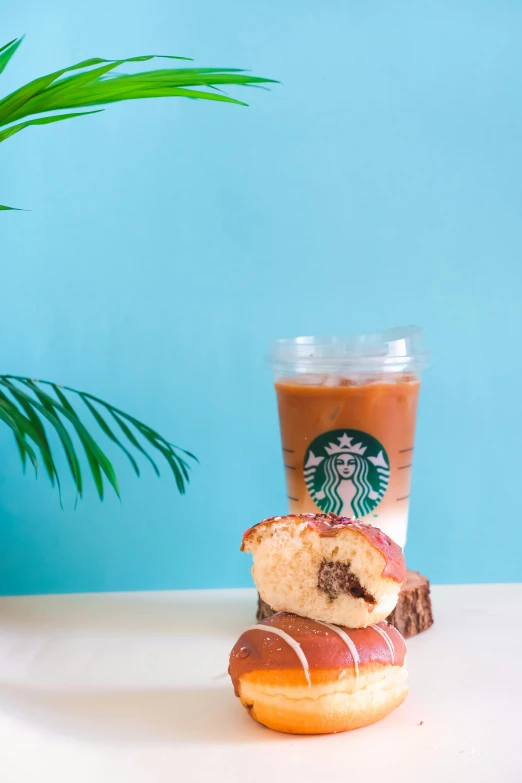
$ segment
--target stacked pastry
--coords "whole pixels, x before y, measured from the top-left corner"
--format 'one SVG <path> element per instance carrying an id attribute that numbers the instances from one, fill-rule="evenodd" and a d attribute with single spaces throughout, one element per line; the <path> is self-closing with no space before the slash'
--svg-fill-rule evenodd
<path id="1" fill-rule="evenodd" d="M 253 719 L 275 730 L 296 734 L 316 734 L 337 732 L 361 727 L 381 719 L 404 701 L 408 691 L 406 680 L 406 646 L 400 632 L 384 621 L 397 604 L 400 589 L 407 575 L 401 548 L 379 530 L 367 524 L 333 515 L 306 514 L 270 518 L 245 532 L 241 549 L 253 554 L 253 577 L 261 597 L 278 613 L 245 631 L 231 650 L 229 671 L 236 694 Z"/>

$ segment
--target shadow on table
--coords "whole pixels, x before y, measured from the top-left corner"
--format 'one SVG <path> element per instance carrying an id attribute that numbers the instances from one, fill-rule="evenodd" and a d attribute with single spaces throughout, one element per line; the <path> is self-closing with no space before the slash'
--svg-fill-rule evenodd
<path id="1" fill-rule="evenodd" d="M 279 735 L 253 722 L 239 704 L 229 686 L 206 689 L 173 689 L 165 691 L 55 691 L 0 684 L 0 713 L 25 722 L 44 732 L 90 742 L 124 744 L 169 742 L 185 746 L 196 744 L 262 743 L 288 739 L 287 735 Z"/>

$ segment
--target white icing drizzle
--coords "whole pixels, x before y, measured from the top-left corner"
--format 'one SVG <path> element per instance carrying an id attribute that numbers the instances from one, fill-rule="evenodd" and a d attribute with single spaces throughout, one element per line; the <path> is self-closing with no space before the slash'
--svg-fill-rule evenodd
<path id="1" fill-rule="evenodd" d="M 355 644 L 345 631 L 335 625 L 316 620 L 314 621 L 328 628 L 339 636 L 343 640 L 350 651 L 354 662 L 356 681 L 356 689 L 359 681 L 359 666 L 360 660 L 357 648 Z"/>
<path id="2" fill-rule="evenodd" d="M 311 687 L 310 673 L 308 661 L 299 643 L 284 631 L 272 625 L 264 624 L 252 625 L 248 630 L 260 630 L 266 633 L 272 633 L 282 638 L 294 651 L 298 657 L 303 667 L 304 673 L 309 687 Z"/>
<path id="3" fill-rule="evenodd" d="M 383 629 L 376 625 L 370 627 L 375 631 L 382 637 L 389 649 L 391 656 L 391 663 L 395 665 L 395 655 L 394 646 L 387 632 Z"/>

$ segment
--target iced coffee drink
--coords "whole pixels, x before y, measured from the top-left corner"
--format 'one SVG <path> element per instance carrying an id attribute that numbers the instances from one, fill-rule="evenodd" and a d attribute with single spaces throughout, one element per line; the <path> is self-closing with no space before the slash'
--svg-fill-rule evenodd
<path id="1" fill-rule="evenodd" d="M 277 341 L 271 355 L 275 378 L 289 507 L 292 513 L 318 512 L 333 513 L 366 521 L 380 528 L 403 547 L 406 538 L 417 404 L 424 355 L 421 350 L 419 330 L 410 328 L 352 338 L 300 338 Z"/>

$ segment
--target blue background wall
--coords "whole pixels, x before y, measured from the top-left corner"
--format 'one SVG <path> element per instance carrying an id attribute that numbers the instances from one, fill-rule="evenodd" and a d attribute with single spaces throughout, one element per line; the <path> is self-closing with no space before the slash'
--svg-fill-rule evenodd
<path id="1" fill-rule="evenodd" d="M 2 371 L 48 378 L 95 392 L 139 416 L 200 456 L 187 497 L 179 497 L 169 476 L 157 481 L 144 464 L 144 478 L 137 482 L 125 460 L 114 456 L 122 478 L 123 504 L 111 497 L 101 506 L 92 491 L 75 512 L 70 490 L 63 511 L 45 479 L 23 478 L 9 432 L 0 432 L 0 593 L 234 586 L 250 584 L 248 557 L 238 554 L 240 532 L 260 518 L 286 509 L 274 394 L 262 357 L 272 337 L 314 332 L 364 331 L 410 322 L 423 324 L 434 361 L 422 391 L 407 560 L 437 582 L 521 580 L 522 512 L 521 467 L 522 201 L 522 5 L 515 0 L 337 1 L 292 0 L 200 2 L 92 0 L 87 7 L 62 0 L 3 2 L 0 10 L 0 27 L 4 41 L 26 32 L 28 37 L 0 81 L 4 92 L 42 73 L 91 56 L 117 57 L 152 52 L 192 55 L 200 65 L 242 66 L 284 82 L 271 92 L 239 92 L 251 108 L 169 100 L 116 106 L 100 115 L 45 128 L 27 130 L 0 147 L 0 202 L 32 209 L 0 217 L 2 290 L 0 313 Z M 491 532 L 502 524 L 509 545 L 493 546 Z"/>

